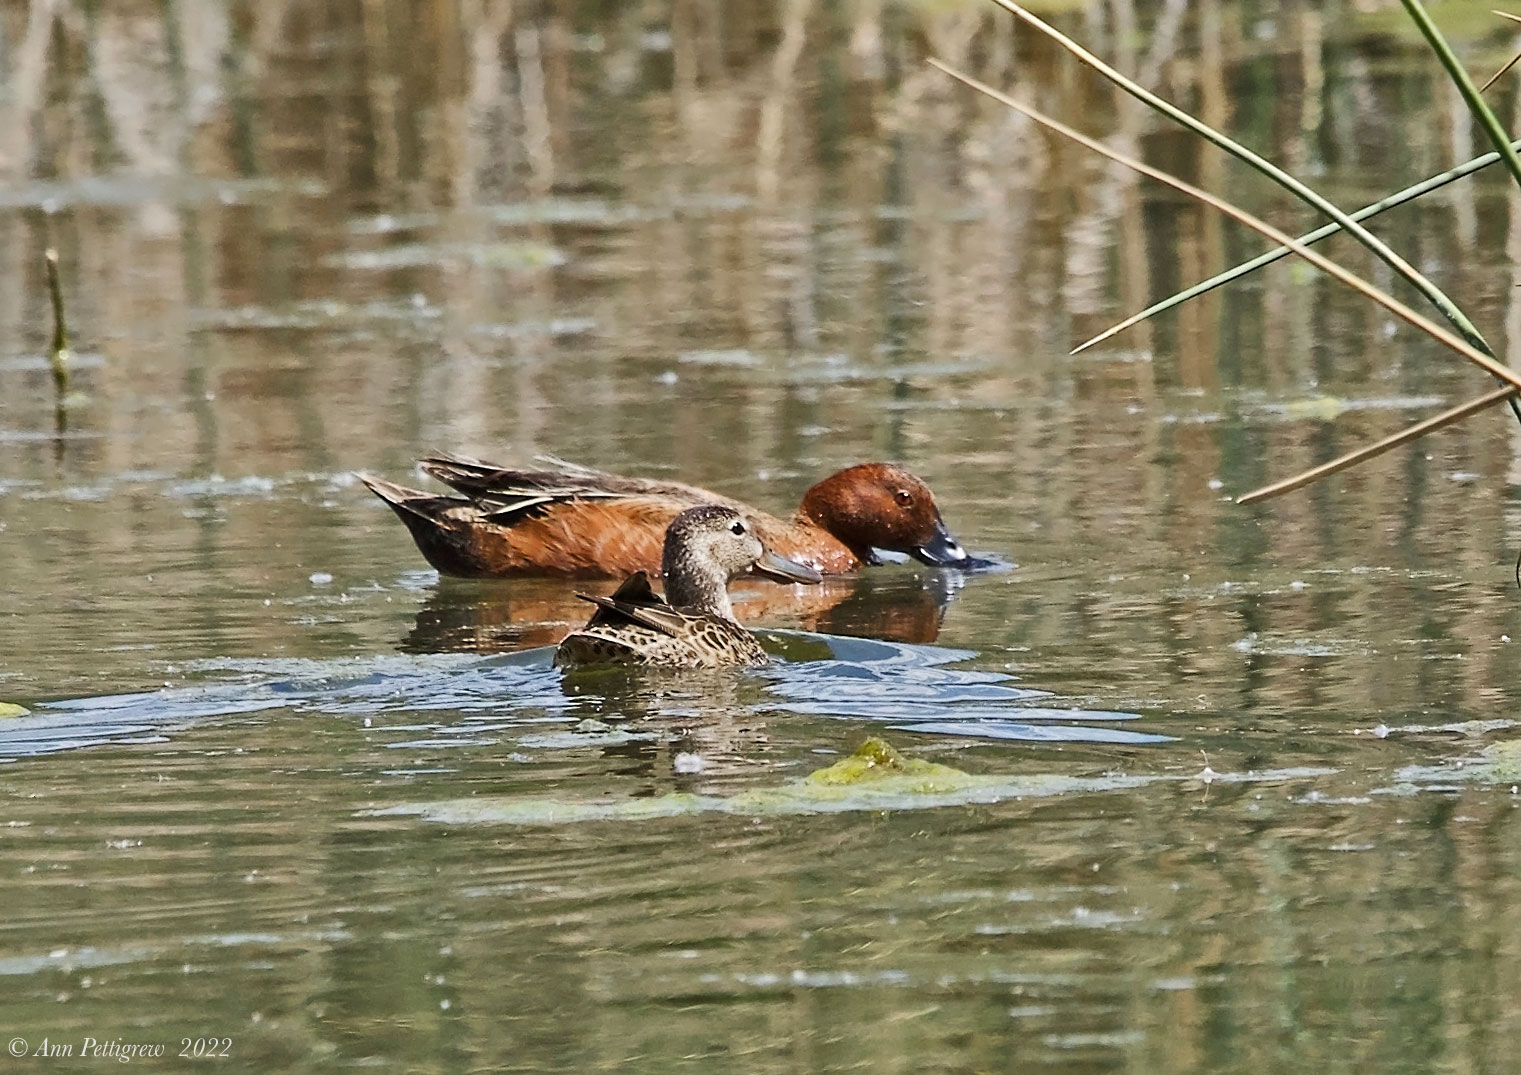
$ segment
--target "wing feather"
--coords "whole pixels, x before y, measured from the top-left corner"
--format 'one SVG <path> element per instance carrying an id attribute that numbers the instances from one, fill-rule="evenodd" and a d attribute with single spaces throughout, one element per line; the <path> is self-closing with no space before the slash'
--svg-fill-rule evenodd
<path id="1" fill-rule="evenodd" d="M 630 575 L 610 597 L 582 593 L 577 596 L 598 606 L 586 629 L 627 622 L 636 624 L 670 637 L 680 637 L 691 631 L 691 619 L 670 607 L 651 587 L 646 572 L 640 571 Z"/>

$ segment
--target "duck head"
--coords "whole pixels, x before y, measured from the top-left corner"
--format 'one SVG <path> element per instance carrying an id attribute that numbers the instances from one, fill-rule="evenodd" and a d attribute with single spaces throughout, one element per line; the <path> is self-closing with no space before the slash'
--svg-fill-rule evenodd
<path id="1" fill-rule="evenodd" d="M 734 618 L 726 587 L 730 581 L 752 572 L 786 582 L 818 583 L 822 576 L 811 568 L 779 556 L 767 550 L 743 515 L 730 508 L 717 505 L 700 505 L 679 513 L 666 530 L 663 553 L 663 571 L 667 601 L 676 607 L 709 613 L 730 620 Z"/>
<path id="2" fill-rule="evenodd" d="M 873 562 L 871 550 L 876 548 L 905 553 L 926 564 L 965 567 L 973 560 L 946 527 L 928 485 L 896 464 L 870 463 L 849 467 L 812 486 L 804 496 L 799 512 L 845 544 L 864 564 Z"/>

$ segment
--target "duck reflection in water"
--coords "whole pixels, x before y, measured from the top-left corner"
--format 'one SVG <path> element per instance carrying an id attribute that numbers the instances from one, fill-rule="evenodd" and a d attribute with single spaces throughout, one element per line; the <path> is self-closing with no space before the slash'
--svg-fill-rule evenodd
<path id="1" fill-rule="evenodd" d="M 964 582 L 960 573 L 897 571 L 827 578 L 815 587 L 782 587 L 760 580 L 740 579 L 729 590 L 736 616 L 745 623 L 828 634 L 877 638 L 889 641 L 924 644 L 937 641 L 945 613 Z M 442 578 L 417 613 L 414 625 L 401 642 L 403 652 L 424 653 L 457 652 L 496 654 L 540 646 L 553 646 L 585 621 L 586 604 L 577 598 L 575 588 L 562 580 L 466 581 Z"/>
<path id="2" fill-rule="evenodd" d="M 598 751 L 610 775 L 646 782 L 633 794 L 655 796 L 672 792 L 716 793 L 728 779 L 754 779 L 757 761 L 771 743 L 768 681 L 722 669 L 666 670 L 614 665 L 565 677 L 561 687 L 574 702 L 566 714 L 576 721 L 566 729 L 581 745 Z"/>

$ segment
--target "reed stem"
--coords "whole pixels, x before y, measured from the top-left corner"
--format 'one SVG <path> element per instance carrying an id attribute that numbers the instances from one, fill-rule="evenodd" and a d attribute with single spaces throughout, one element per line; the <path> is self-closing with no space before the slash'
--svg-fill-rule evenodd
<path id="1" fill-rule="evenodd" d="M 1521 374 L 1497 361 L 1494 357 L 1439 325 L 1350 271 L 1244 210 L 1174 176 L 1127 156 L 1088 136 L 931 57 L 928 62 L 957 80 L 1048 128 L 1126 167 L 1164 183 L 1197 200 L 1213 207 L 1269 239 L 1287 247 L 1293 252 L 1383 307 L 1399 319 L 1422 331 L 1509 385 L 1521 390 Z"/>
<path id="2" fill-rule="evenodd" d="M 1485 131 L 1514 180 L 1521 186 L 1521 159 L 1503 126 L 1483 98 L 1480 91 L 1424 7 L 1419 0 L 1401 0 L 1402 4 L 1457 87 L 1469 109 Z"/>
<path id="3" fill-rule="evenodd" d="M 50 351 L 50 360 L 57 402 L 60 407 L 68 392 L 70 376 L 69 363 L 70 355 L 64 305 L 58 267 L 58 255 L 56 249 L 50 248 L 45 251 L 46 270 L 53 316 L 53 333 Z"/>
<path id="4" fill-rule="evenodd" d="M 1290 477 L 1252 491 L 1236 498 L 1235 503 L 1241 505 L 1256 503 L 1289 493 L 1330 475 L 1382 454 L 1399 446 L 1458 422 L 1495 405 L 1515 398 L 1518 389 L 1508 385 L 1493 390 L 1480 397 L 1448 410 L 1380 440 Z"/>
<path id="5" fill-rule="evenodd" d="M 1075 355 L 1145 320 L 1292 254 L 1289 248 L 1278 246 L 1215 276 L 1176 293 L 1150 306 L 1084 342 L 1070 352 Z M 1350 214 L 1353 220 L 1362 221 L 1403 204 L 1490 166 L 1501 158 L 1498 152 L 1490 151 L 1452 169 L 1401 190 Z M 1308 246 L 1342 231 L 1340 223 L 1332 222 L 1300 236 L 1298 242 Z M 1521 149 L 1521 139 L 1512 144 Z"/>
<path id="6" fill-rule="evenodd" d="M 1065 35 L 1012 0 L 992 0 L 997 4 L 1060 45 L 1086 65 L 1121 89 L 1248 165 L 1342 225 L 1344 229 L 1415 287 L 1437 308 L 1468 344 L 1492 357 L 1493 352 L 1472 322 L 1445 293 L 1383 242 L 1328 200 L 1293 176 L 1253 151 L 1138 84 Z"/>

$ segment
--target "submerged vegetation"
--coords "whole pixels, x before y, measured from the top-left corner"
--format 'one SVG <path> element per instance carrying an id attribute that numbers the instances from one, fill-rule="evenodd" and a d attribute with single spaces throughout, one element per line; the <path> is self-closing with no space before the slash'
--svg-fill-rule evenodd
<path id="1" fill-rule="evenodd" d="M 446 824 L 560 824 L 593 821 L 635 821 L 702 813 L 718 813 L 760 817 L 843 812 L 909 810 L 1084 792 L 1103 792 L 1143 786 L 1157 778 L 1117 774 L 1089 777 L 1048 774 L 1025 775 L 973 774 L 952 767 L 905 755 L 881 738 L 869 737 L 849 755 L 798 780 L 771 787 L 753 788 L 728 797 L 678 791 L 654 797 L 603 799 L 591 802 L 526 797 L 496 798 L 482 797 L 451 801 L 413 803 L 370 811 L 371 816 L 415 815 Z"/>

